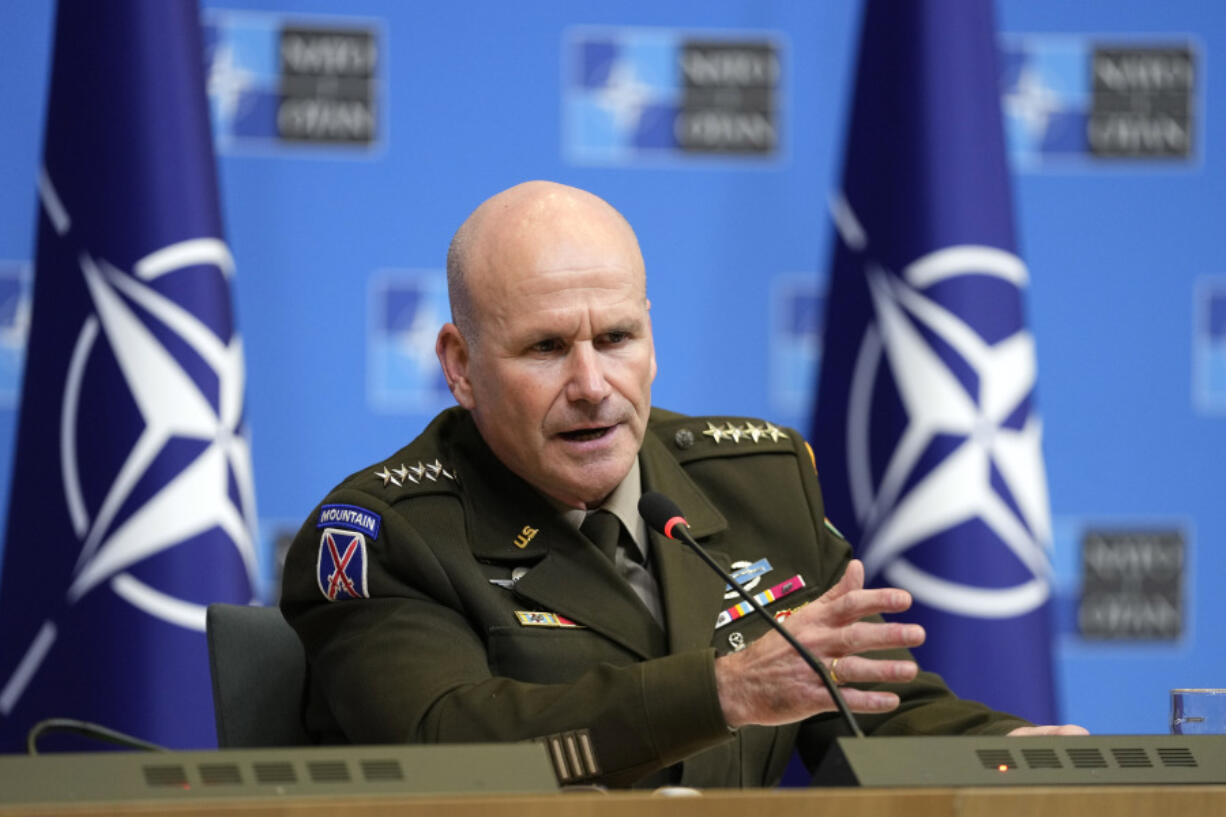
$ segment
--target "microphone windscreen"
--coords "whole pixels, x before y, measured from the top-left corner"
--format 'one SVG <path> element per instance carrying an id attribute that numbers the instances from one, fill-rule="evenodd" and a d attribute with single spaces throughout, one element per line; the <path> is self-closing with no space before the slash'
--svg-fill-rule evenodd
<path id="1" fill-rule="evenodd" d="M 658 492 L 647 492 L 642 495 L 638 504 L 639 513 L 651 528 L 668 536 L 668 524 L 672 519 L 683 517 L 681 510 L 672 500 Z"/>

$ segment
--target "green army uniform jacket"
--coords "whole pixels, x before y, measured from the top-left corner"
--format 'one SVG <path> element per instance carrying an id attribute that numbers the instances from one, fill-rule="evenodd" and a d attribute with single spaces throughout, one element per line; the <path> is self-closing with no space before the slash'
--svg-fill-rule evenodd
<path id="1" fill-rule="evenodd" d="M 651 532 L 650 552 L 666 622 L 662 629 L 610 561 L 491 453 L 466 410 L 454 408 L 441 413 L 419 437 L 384 463 L 357 472 L 342 482 L 308 518 L 287 554 L 281 609 L 304 643 L 310 667 L 306 727 L 321 743 L 546 741 L 561 781 L 625 786 L 670 781 L 697 787 L 769 786 L 777 783 L 796 745 L 811 764 L 845 727 L 830 714 L 785 727 L 728 729 L 718 702 L 713 665 L 716 657 L 751 641 L 768 629 L 765 622 L 737 615 L 724 583 L 682 544 Z M 825 522 L 818 480 L 800 434 L 746 418 L 693 418 L 654 408 L 640 455 L 643 491 L 660 491 L 680 505 L 695 536 L 724 567 L 770 564 L 754 591 L 796 589 L 766 606 L 775 615 L 812 601 L 838 580 L 849 558 L 849 547 Z M 861 718 L 866 732 L 879 734 L 1002 733 L 1025 723 L 953 696 L 937 676 L 923 673 L 912 683 L 894 687 L 904 702 L 895 712 Z"/>

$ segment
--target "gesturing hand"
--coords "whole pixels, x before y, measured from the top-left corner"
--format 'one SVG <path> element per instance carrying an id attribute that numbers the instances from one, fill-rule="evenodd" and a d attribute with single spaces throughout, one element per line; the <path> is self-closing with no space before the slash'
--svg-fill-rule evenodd
<path id="1" fill-rule="evenodd" d="M 839 582 L 814 602 L 803 607 L 785 621 L 785 625 L 802 644 L 829 667 L 835 660 L 838 682 L 905 682 L 913 679 L 919 668 L 911 661 L 869 659 L 856 654 L 863 652 L 920 645 L 926 636 L 922 627 L 914 624 L 863 622 L 868 615 L 906 611 L 912 603 L 909 592 L 891 588 L 865 590 L 863 563 L 853 559 Z M 836 709 L 833 699 L 814 672 L 780 635 L 772 630 L 742 651 L 723 656 L 714 663 L 720 703 L 728 725 L 736 727 L 748 724 L 776 725 L 794 722 L 820 712 Z M 887 711 L 899 705 L 896 694 L 844 688 L 843 696 L 852 711 L 872 713 Z"/>

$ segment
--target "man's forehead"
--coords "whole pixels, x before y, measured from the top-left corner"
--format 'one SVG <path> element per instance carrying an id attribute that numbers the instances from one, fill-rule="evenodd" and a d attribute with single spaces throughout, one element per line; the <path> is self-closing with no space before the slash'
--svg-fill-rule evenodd
<path id="1" fill-rule="evenodd" d="M 648 319 L 647 301 L 641 290 L 592 288 L 559 293 L 554 297 L 529 297 L 505 300 L 491 305 L 490 316 L 516 334 L 571 335 L 587 330 L 599 333 L 618 328 L 630 331 L 641 329 Z"/>

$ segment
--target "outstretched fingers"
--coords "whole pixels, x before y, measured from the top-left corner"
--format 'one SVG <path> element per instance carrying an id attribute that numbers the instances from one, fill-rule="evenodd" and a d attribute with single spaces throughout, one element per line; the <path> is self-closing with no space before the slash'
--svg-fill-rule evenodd
<path id="1" fill-rule="evenodd" d="M 816 633 L 816 646 L 824 655 L 839 656 L 873 651 L 915 647 L 923 643 L 927 634 L 921 625 L 896 622 L 872 622 L 858 621 L 829 631 L 824 634 Z"/>
<path id="2" fill-rule="evenodd" d="M 915 662 L 906 660 L 894 660 L 872 659 L 852 654 L 827 662 L 827 668 L 834 667 L 834 679 L 841 685 L 851 683 L 905 683 L 915 679 L 919 668 Z"/>
<path id="3" fill-rule="evenodd" d="M 857 559 L 852 559 L 848 564 L 842 576 L 837 583 L 828 589 L 822 596 L 820 600 L 829 603 L 841 598 L 854 591 L 862 589 L 864 585 L 864 572 L 863 563 Z"/>

